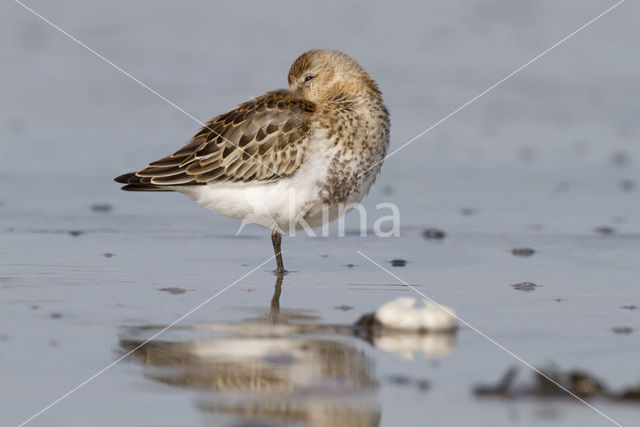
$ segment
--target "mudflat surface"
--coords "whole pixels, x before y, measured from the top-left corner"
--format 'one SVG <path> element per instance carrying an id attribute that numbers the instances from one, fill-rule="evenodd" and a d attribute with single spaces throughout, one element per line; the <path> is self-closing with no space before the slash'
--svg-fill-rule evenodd
<path id="1" fill-rule="evenodd" d="M 375 206 L 395 202 L 401 213 L 400 237 L 359 236 L 358 213 L 348 214 L 346 237 L 311 238 L 303 234 L 283 239 L 286 266 L 294 271 L 278 286 L 270 263 L 245 276 L 272 255 L 267 231 L 248 226 L 236 238 L 237 222 L 205 211 L 180 195 L 123 193 L 111 178 L 173 151 L 198 129 L 198 124 L 15 4 L 0 4 L 3 78 L 0 82 L 0 407 L 3 426 L 19 424 L 234 282 L 233 286 L 39 416 L 28 425 L 100 426 L 303 425 L 609 425 L 611 421 L 569 396 L 537 393 L 534 372 L 467 325 L 451 336 L 386 335 L 370 339 L 355 335 L 351 327 L 358 318 L 397 296 L 419 296 L 355 251 L 360 251 L 434 300 L 453 307 L 464 321 L 538 369 L 566 373 L 578 370 L 602 382 L 609 393 L 588 402 L 621 425 L 638 425 L 638 400 L 618 401 L 614 396 L 638 386 L 640 217 L 639 76 L 637 3 L 627 2 L 386 161 L 379 178 L 365 202 L 369 232 L 378 217 L 389 213 Z M 605 1 L 480 2 L 466 1 L 392 4 L 346 3 L 335 6 L 259 3 L 57 2 L 31 1 L 28 5 L 202 121 L 262 92 L 284 86 L 289 65 L 304 49 L 338 48 L 354 56 L 379 82 L 392 115 L 392 149 L 401 145 L 612 5 Z M 477 396 L 477 386 L 494 386 L 512 365 L 520 370 L 508 394 Z M 423 231 L 433 228 L 446 232 L 443 239 L 426 239 Z"/>

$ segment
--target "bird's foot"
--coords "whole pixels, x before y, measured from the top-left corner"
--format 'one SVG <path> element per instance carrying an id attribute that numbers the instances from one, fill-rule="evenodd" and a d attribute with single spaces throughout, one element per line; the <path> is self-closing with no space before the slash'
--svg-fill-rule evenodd
<path id="1" fill-rule="evenodd" d="M 291 271 L 284 269 L 280 269 L 276 268 L 278 269 L 272 270 L 272 271 L 274 275 L 279 276 L 283 275 L 283 276 L 288 274 Z"/>

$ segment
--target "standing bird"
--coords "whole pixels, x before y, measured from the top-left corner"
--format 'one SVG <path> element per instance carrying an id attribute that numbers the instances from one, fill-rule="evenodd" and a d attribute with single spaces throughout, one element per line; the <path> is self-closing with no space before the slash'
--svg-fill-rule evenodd
<path id="1" fill-rule="evenodd" d="M 266 93 L 208 121 L 186 145 L 173 154 L 151 163 L 143 170 L 122 175 L 114 179 L 128 191 L 173 191 L 185 194 L 201 205 L 222 214 L 271 229 L 278 274 L 285 273 L 281 252 L 281 234 L 296 229 L 321 226 L 343 214 L 366 195 L 380 168 L 389 142 L 390 122 L 378 85 L 357 62 L 342 52 L 331 50 L 311 50 L 296 58 L 288 74 L 289 88 Z"/>

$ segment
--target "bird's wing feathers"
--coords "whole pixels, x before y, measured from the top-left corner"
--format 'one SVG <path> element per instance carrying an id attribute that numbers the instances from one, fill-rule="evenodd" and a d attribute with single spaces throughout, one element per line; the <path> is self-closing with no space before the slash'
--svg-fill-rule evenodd
<path id="1" fill-rule="evenodd" d="M 127 182 L 129 184 L 165 186 L 188 185 L 228 182 L 264 181 L 291 175 L 301 164 L 306 145 L 311 135 L 310 117 L 315 110 L 315 103 L 293 97 L 286 89 L 269 93 L 240 105 L 236 108 L 211 120 L 182 148 L 173 154 L 149 164 L 147 168 L 135 173 Z"/>

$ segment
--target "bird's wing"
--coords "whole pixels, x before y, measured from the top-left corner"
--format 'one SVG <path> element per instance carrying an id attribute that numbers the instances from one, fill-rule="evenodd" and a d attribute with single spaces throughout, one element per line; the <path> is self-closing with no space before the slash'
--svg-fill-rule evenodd
<path id="1" fill-rule="evenodd" d="M 229 112 L 212 119 L 182 148 L 173 154 L 151 163 L 148 167 L 130 176 L 125 183 L 137 185 L 168 186 L 231 182 L 264 181 L 288 176 L 295 172 L 301 164 L 307 143 L 311 134 L 311 117 L 316 108 L 314 103 L 291 95 L 289 91 L 282 90 L 269 93 L 240 105 Z"/>

